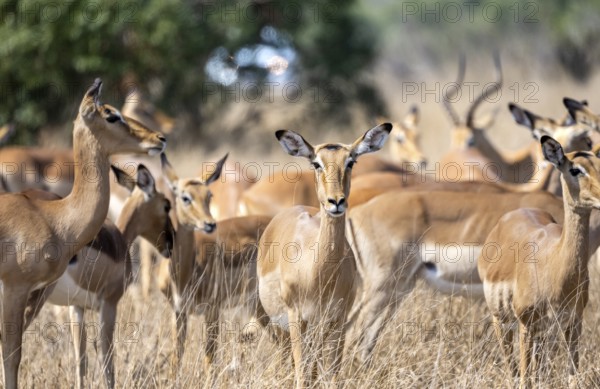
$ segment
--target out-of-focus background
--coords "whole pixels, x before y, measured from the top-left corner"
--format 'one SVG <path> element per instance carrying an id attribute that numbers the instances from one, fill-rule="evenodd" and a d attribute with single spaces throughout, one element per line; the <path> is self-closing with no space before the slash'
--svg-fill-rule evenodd
<path id="1" fill-rule="evenodd" d="M 15 144 L 69 145 L 71 126 L 81 94 L 97 75 L 105 80 L 104 101 L 119 107 L 128 99 L 136 99 L 139 92 L 165 114 L 176 119 L 174 131 L 169 136 L 170 148 L 186 147 L 204 151 L 203 156 L 239 150 L 238 160 L 266 154 L 276 143 L 266 135 L 281 127 L 300 130 L 321 140 L 335 138 L 341 131 L 349 141 L 382 116 L 397 120 L 415 103 L 421 108 L 422 147 L 433 161 L 447 149 L 450 123 L 440 105 L 440 94 L 456 77 L 460 52 L 467 57 L 466 85 L 453 103 L 461 113 L 494 77 L 492 57 L 494 50 L 501 54 L 505 83 L 499 95 L 485 103 L 480 114 L 498 114 L 489 135 L 502 148 L 516 148 L 530 137 L 514 124 L 505 105 L 512 100 L 539 114 L 559 118 L 563 116 L 562 97 L 589 98 L 592 108 L 596 106 L 592 92 L 596 89 L 600 31 L 600 1 L 462 1 L 458 2 L 371 0 L 317 1 L 273 1 L 77 0 L 45 2 L 30 0 L 0 2 L 0 123 L 15 123 L 17 131 L 9 141 Z"/>

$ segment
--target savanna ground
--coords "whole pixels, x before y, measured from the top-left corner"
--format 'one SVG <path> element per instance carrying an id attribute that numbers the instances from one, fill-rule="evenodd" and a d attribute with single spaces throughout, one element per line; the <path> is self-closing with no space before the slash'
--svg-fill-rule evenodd
<path id="1" fill-rule="evenodd" d="M 346 387 L 411 388 L 460 388 L 471 387 L 488 388 L 511 387 L 501 353 L 490 325 L 488 312 L 483 302 L 438 294 L 420 283 L 387 325 L 375 350 L 373 362 L 368 367 L 344 364 L 342 380 Z M 204 323 L 201 315 L 191 317 L 185 356 L 176 376 L 172 376 L 169 362 L 174 349 L 171 334 L 173 313 L 167 301 L 158 290 L 152 290 L 149 301 L 144 301 L 133 285 L 120 303 L 116 339 L 116 365 L 117 387 L 146 388 L 216 387 L 290 387 L 293 383 L 293 368 L 291 359 L 282 358 L 281 349 L 264 332 L 259 340 L 241 343 L 238 338 L 245 323 L 235 323 L 236 312 L 230 310 L 222 320 L 218 354 L 212 371 L 208 374 L 203 368 Z M 74 369 L 75 362 L 69 337 L 67 310 L 47 306 L 25 335 L 21 374 L 23 387 L 75 387 Z M 600 369 L 597 365 L 600 334 L 600 312 L 597 301 L 600 296 L 600 274 L 595 264 L 591 264 L 592 277 L 590 302 L 585 313 L 583 335 L 580 348 L 579 388 L 600 387 Z M 98 325 L 98 314 L 86 312 L 89 365 L 86 387 L 103 387 L 101 364 L 94 341 Z M 555 356 L 543 356 L 551 368 L 541 374 L 541 387 L 566 387 L 565 371 L 567 360 L 564 345 L 560 343 Z M 327 383 L 319 381 L 317 385 L 326 387 Z"/>

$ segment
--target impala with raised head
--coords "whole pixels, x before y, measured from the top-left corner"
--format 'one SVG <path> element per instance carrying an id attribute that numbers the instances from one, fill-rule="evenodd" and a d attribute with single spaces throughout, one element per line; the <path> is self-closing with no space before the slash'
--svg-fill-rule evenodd
<path id="1" fill-rule="evenodd" d="M 520 367 L 520 387 L 529 387 L 535 367 L 539 361 L 540 350 L 533 352 L 535 344 L 553 322 L 557 322 L 564 333 L 569 352 L 569 382 L 573 385 L 579 361 L 578 344 L 581 333 L 583 312 L 588 300 L 589 278 L 588 269 L 589 253 L 588 246 L 590 216 L 592 209 L 600 210 L 600 160 L 590 152 L 573 152 L 565 155 L 560 144 L 548 136 L 543 136 L 541 141 L 545 158 L 561 172 L 564 207 L 564 219 L 561 224 L 551 214 L 539 209 L 521 209 L 505 214 L 485 240 L 494 249 L 483 251 L 478 261 L 478 270 L 484 286 L 485 298 L 493 317 L 495 330 L 506 357 L 512 363 L 512 342 L 514 329 L 510 324 L 519 321 Z M 509 247 L 525 247 L 532 245 L 537 248 L 534 257 L 523 255 L 522 250 L 516 252 Z"/>
<path id="2" fill-rule="evenodd" d="M 108 212 L 109 192 L 109 155 L 116 153 L 160 153 L 166 144 L 163 136 L 123 117 L 119 111 L 113 107 L 99 102 L 101 82 L 98 78 L 85 94 L 79 108 L 78 115 L 74 123 L 73 138 L 75 166 L 74 185 L 71 193 L 63 199 L 52 201 L 32 198 L 22 194 L 1 194 L 0 212 L 3 222 L 0 226 L 0 241 L 4 247 L 15 248 L 10 250 L 4 249 L 1 254 L 0 277 L 4 287 L 2 327 L 2 351 L 4 366 L 5 387 L 12 389 L 18 387 L 18 370 L 21 359 L 21 350 L 25 310 L 42 304 L 48 294 L 49 286 L 63 274 L 71 258 L 97 235 L 102 226 Z M 89 179 L 90 169 L 94 169 L 95 179 Z"/>
<path id="3" fill-rule="evenodd" d="M 271 321 L 290 336 L 297 387 L 304 387 L 307 383 L 307 371 L 313 371 L 313 364 L 306 361 L 309 351 L 323 357 L 325 368 L 336 376 L 341 363 L 346 318 L 354 300 L 356 268 L 345 234 L 345 214 L 348 204 L 352 166 L 361 155 L 379 150 L 387 139 L 392 127 L 389 122 L 370 129 L 352 144 L 327 143 L 313 147 L 300 135 L 292 131 L 282 130 L 276 132 L 276 137 L 289 155 L 306 158 L 315 168 L 315 185 L 320 208 L 297 206 L 278 214 L 267 227 L 259 242 L 258 272 L 260 300 Z"/>

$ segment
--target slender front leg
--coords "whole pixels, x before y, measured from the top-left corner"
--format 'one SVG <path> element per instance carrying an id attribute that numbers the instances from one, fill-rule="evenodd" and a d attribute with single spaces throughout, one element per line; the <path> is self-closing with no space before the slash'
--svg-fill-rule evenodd
<path id="1" fill-rule="evenodd" d="M 10 389 L 18 389 L 18 372 L 21 359 L 21 354 L 24 318 L 25 310 L 29 293 L 28 288 L 15 286 L 4 285 L 2 328 L 2 348 L 5 388 Z"/>
<path id="2" fill-rule="evenodd" d="M 116 320 L 117 310 L 116 303 L 110 302 L 103 300 L 101 304 L 100 312 L 101 328 L 101 346 L 103 358 L 103 366 L 107 387 L 110 389 L 114 388 L 115 384 L 114 369 L 114 353 L 113 340 Z"/>
<path id="3" fill-rule="evenodd" d="M 575 323 L 567 328 L 565 332 L 565 338 L 568 344 L 568 348 L 570 357 L 569 370 L 569 387 L 576 387 L 577 385 L 576 375 L 579 364 L 579 356 L 578 345 L 582 330 L 582 322 L 580 319 L 576 319 Z"/>
<path id="4" fill-rule="evenodd" d="M 336 382 L 337 375 L 341 367 L 345 337 L 344 324 L 343 318 L 340 318 L 332 323 L 324 343 L 323 354 L 324 352 L 325 371 L 327 375 L 331 375 L 332 382 Z"/>
<path id="5" fill-rule="evenodd" d="M 69 306 L 70 326 L 75 354 L 77 376 L 76 374 L 77 386 L 78 388 L 83 389 L 84 385 L 84 380 L 87 373 L 87 367 L 86 344 L 87 340 L 84 319 L 84 309 L 76 306 Z"/>
<path id="6" fill-rule="evenodd" d="M 212 366 L 214 359 L 216 351 L 218 338 L 219 334 L 219 327 L 218 318 L 219 316 L 218 309 L 210 307 L 207 311 L 205 315 L 205 320 L 207 328 L 207 337 L 205 347 L 204 367 L 207 374 Z"/>
<path id="7" fill-rule="evenodd" d="M 302 320 L 299 310 L 291 308 L 288 311 L 289 327 L 291 347 L 296 376 L 296 388 L 305 388 L 304 364 L 302 348 L 303 339 Z"/>
<path id="8" fill-rule="evenodd" d="M 185 343 L 187 335 L 187 326 L 188 316 L 187 312 L 184 308 L 183 310 L 175 312 L 175 342 L 176 348 L 172 362 L 172 374 L 175 378 L 182 362 L 183 356 L 185 349 Z"/>

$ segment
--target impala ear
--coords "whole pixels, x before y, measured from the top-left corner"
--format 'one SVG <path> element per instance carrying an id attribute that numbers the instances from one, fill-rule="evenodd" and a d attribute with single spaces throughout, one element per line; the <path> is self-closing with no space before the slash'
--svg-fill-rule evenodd
<path id="1" fill-rule="evenodd" d="M 137 186 L 145 193 L 150 196 L 154 195 L 156 192 L 155 186 L 155 182 L 154 178 L 148 169 L 143 164 L 139 164 L 137 174 Z"/>
<path id="2" fill-rule="evenodd" d="M 405 126 L 410 128 L 416 130 L 420 119 L 419 109 L 417 105 L 412 105 L 409 112 L 405 117 L 403 120 L 402 124 Z"/>
<path id="3" fill-rule="evenodd" d="M 299 134 L 293 131 L 287 130 L 278 130 L 275 134 L 279 142 L 287 153 L 292 156 L 303 157 L 307 158 L 311 160 L 314 159 L 315 155 L 313 146 L 309 143 Z"/>
<path id="4" fill-rule="evenodd" d="M 369 130 L 361 137 L 356 140 L 352 145 L 352 149 L 356 156 L 359 156 L 363 154 L 373 152 L 379 150 L 385 143 L 392 129 L 392 124 L 388 123 L 384 123 Z"/>
<path id="5" fill-rule="evenodd" d="M 134 190 L 136 184 L 133 178 L 126 173 L 122 170 L 112 165 L 111 164 L 111 168 L 116 177 L 119 184 L 127 189 L 131 192 Z"/>
<path id="6" fill-rule="evenodd" d="M 171 190 L 175 193 L 177 193 L 177 189 L 178 177 L 168 160 L 165 153 L 161 153 L 161 162 L 162 170 L 169 186 Z"/>
<path id="7" fill-rule="evenodd" d="M 80 105 L 79 112 L 82 118 L 86 119 L 90 119 L 97 111 L 96 107 L 98 103 L 99 97 L 101 93 L 102 82 L 100 78 L 96 78 L 94 82 L 86 92 L 84 96 Z"/>
<path id="8" fill-rule="evenodd" d="M 564 166 L 566 160 L 563 149 L 559 142 L 549 136 L 545 135 L 541 139 L 541 143 L 543 152 L 545 159 L 552 163 L 556 167 L 560 169 Z"/>
<path id="9" fill-rule="evenodd" d="M 508 107 L 516 123 L 527 127 L 533 130 L 535 121 L 535 115 L 528 111 L 523 109 L 517 105 L 513 103 L 509 103 Z"/>
<path id="10" fill-rule="evenodd" d="M 228 157 L 228 152 L 223 158 L 219 160 L 216 164 L 215 170 L 203 181 L 208 185 L 217 180 L 220 178 L 222 170 L 226 161 Z"/>

